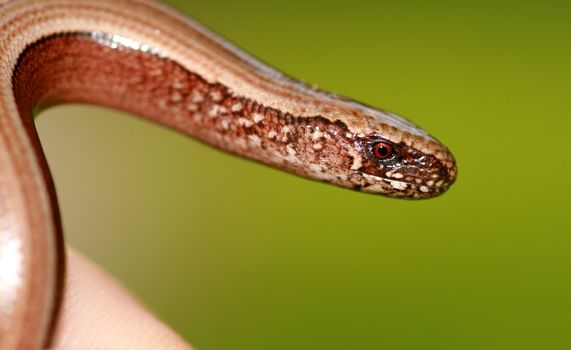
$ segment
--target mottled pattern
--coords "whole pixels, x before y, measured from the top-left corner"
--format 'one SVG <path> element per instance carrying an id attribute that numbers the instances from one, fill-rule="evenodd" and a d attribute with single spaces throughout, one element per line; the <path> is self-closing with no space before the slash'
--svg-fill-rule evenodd
<path id="1" fill-rule="evenodd" d="M 341 120 L 356 134 L 365 134 L 376 132 L 392 142 L 404 142 L 449 164 L 452 160 L 447 149 L 424 131 L 400 116 L 331 94 L 319 90 L 293 80 L 254 59 L 195 22 L 153 1 L 141 0 L 100 0 L 96 1 L 76 0 L 27 0 L 8 3 L 6 7 L 6 26 L 0 28 L 0 43 L 3 31 L 25 37 L 29 36 L 31 41 L 38 31 L 30 31 L 28 26 L 33 25 L 37 28 L 50 28 L 51 33 L 77 31 L 93 28 L 142 42 L 154 48 L 190 71 L 200 75 L 206 82 L 227 86 L 237 95 L 254 100 L 262 105 L 290 114 L 303 117 L 322 116 L 330 120 Z M 25 31 L 14 30 L 14 23 L 20 24 Z M 71 10 L 75 16 L 67 15 Z M 168 37 L 161 33 L 169 33 Z"/>
<path id="2" fill-rule="evenodd" d="M 105 105 L 145 116 L 154 121 L 171 127 L 221 149 L 307 177 L 354 189 L 409 198 L 431 197 L 444 191 L 454 177 L 454 169 L 432 155 L 428 155 L 405 142 L 393 143 L 394 153 L 389 159 L 381 160 L 373 156 L 372 147 L 378 141 L 390 142 L 377 133 L 355 134 L 343 121 L 327 119 L 321 116 L 305 117 L 292 115 L 234 94 L 222 84 L 211 84 L 167 58 L 163 58 L 151 48 L 125 38 L 97 33 L 69 33 L 43 39 L 28 48 L 20 58 L 13 81 L 21 113 L 28 113 L 33 108 L 43 108 L 52 104 L 66 102 L 87 102 Z"/>

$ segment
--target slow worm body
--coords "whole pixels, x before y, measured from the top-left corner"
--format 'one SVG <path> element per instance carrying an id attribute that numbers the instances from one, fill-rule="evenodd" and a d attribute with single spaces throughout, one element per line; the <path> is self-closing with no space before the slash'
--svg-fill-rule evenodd
<path id="1" fill-rule="evenodd" d="M 268 164 L 302 176 L 357 190 L 405 198 L 429 198 L 443 193 L 455 179 L 456 163 L 446 147 L 422 130 L 399 116 L 302 84 L 257 61 L 194 22 L 157 3 L 145 0 L 38 0 L 0 1 L 0 349 L 36 349 L 46 346 L 55 322 L 63 282 L 64 260 L 60 221 L 53 183 L 33 123 L 33 116 L 45 107 L 66 102 L 81 102 L 109 106 L 132 113 L 177 130 L 223 150 Z"/>

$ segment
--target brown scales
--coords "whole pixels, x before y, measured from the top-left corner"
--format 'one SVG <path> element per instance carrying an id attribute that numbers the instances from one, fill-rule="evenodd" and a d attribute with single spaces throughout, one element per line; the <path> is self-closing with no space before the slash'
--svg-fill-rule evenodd
<path id="1" fill-rule="evenodd" d="M 27 116 L 32 109 L 41 110 L 55 104 L 70 102 L 83 102 L 109 106 L 137 114 L 190 135 L 224 150 L 278 166 L 302 175 L 309 175 L 302 162 L 332 158 L 331 166 L 340 166 L 338 143 L 329 138 L 318 140 L 321 145 L 318 149 L 307 135 L 317 128 L 329 134 L 345 131 L 344 125 L 330 122 L 322 118 L 299 118 L 233 95 L 221 84 L 209 84 L 196 74 L 190 73 L 174 62 L 126 48 L 116 49 L 98 44 L 87 34 L 63 34 L 44 39 L 29 47 L 20 58 L 13 81 L 20 113 Z M 262 120 L 254 122 L 254 115 L 263 116 Z"/>
<path id="2" fill-rule="evenodd" d="M 421 153 L 403 143 L 395 145 L 398 152 L 398 159 L 382 163 L 375 159 L 368 148 L 376 136 L 354 135 L 343 122 L 322 117 L 299 117 L 264 106 L 253 100 L 234 95 L 228 88 L 220 84 L 212 84 L 174 62 L 155 55 L 119 46 L 104 45 L 100 35 L 97 41 L 90 33 L 69 33 L 45 38 L 28 47 L 20 57 L 13 79 L 15 94 L 21 114 L 28 115 L 33 108 L 42 109 L 54 104 L 69 102 L 82 102 L 108 106 L 136 114 L 189 135 L 223 150 L 262 162 L 307 177 L 332 183 L 340 186 L 404 197 L 430 197 L 445 190 L 447 186 L 431 189 L 430 193 L 419 192 L 413 180 L 423 176 L 423 184 L 439 168 L 439 162 L 434 156 L 425 156 L 422 165 L 418 160 Z M 403 178 L 398 180 L 412 184 L 405 189 L 395 188 L 385 173 L 404 166 L 410 169 L 402 172 Z M 439 174 L 438 180 L 448 174 Z"/>

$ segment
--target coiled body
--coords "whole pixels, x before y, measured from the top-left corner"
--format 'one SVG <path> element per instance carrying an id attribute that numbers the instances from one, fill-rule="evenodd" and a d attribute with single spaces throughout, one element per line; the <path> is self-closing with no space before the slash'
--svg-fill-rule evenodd
<path id="1" fill-rule="evenodd" d="M 145 0 L 66 1 L 62 0 L 0 1 L 0 349 L 36 349 L 44 346 L 55 323 L 63 279 L 64 264 L 61 228 L 54 187 L 33 123 L 33 114 L 56 103 L 82 102 L 109 106 L 132 113 L 177 130 L 226 151 L 274 166 L 299 175 L 353 189 L 403 198 L 429 198 L 443 193 L 454 180 L 456 172 L 455 160 L 445 147 L 425 132 L 399 116 L 304 85 L 258 62 L 192 21 L 159 4 Z"/>

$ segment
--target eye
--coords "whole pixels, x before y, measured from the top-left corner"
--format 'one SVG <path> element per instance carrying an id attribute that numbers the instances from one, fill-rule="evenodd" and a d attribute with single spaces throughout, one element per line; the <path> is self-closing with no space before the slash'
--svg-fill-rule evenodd
<path id="1" fill-rule="evenodd" d="M 379 159 L 385 159 L 389 158 L 392 154 L 393 152 L 393 148 L 390 144 L 383 142 L 379 142 L 373 146 L 373 152 L 375 156 Z"/>

